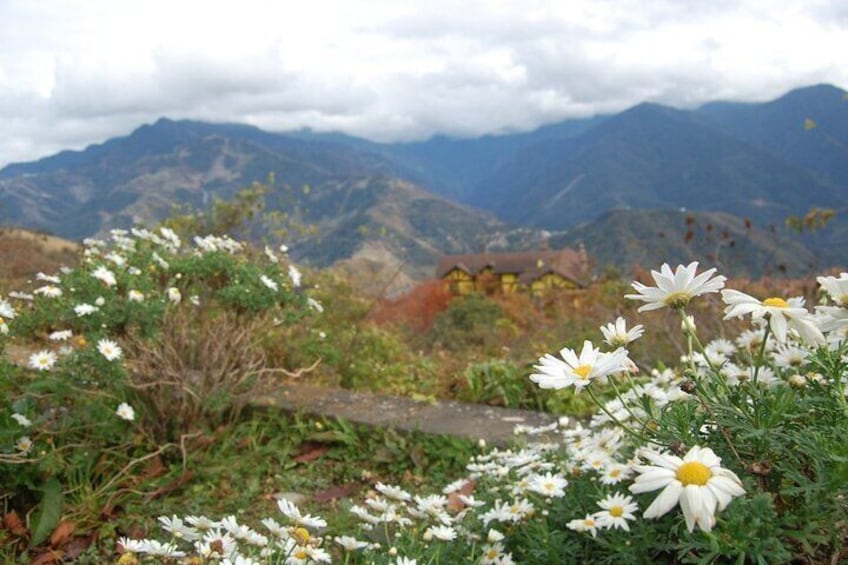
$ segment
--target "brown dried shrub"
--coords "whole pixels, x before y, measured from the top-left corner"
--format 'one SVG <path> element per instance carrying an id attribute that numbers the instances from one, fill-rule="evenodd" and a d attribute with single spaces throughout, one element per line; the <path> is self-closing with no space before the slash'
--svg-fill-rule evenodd
<path id="1" fill-rule="evenodd" d="M 245 316 L 223 311 L 213 313 L 200 308 L 184 307 L 170 312 L 164 317 L 159 334 L 152 340 L 131 335 L 127 343 L 127 360 L 129 384 L 136 392 L 139 401 L 144 404 L 150 432 L 159 440 L 174 440 L 185 434 L 234 420 L 252 396 L 260 393 L 269 382 L 268 375 L 276 371 L 266 368 L 266 356 L 261 344 L 262 334 L 272 323 L 264 316 Z"/>

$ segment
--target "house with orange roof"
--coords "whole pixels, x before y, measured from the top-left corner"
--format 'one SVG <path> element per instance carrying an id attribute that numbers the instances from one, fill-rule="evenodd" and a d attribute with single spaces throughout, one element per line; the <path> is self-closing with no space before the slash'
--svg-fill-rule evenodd
<path id="1" fill-rule="evenodd" d="M 590 281 L 590 264 L 585 250 L 582 246 L 578 249 L 545 250 L 516 252 L 445 255 L 439 259 L 436 270 L 436 278 L 447 281 L 453 293 L 464 295 L 472 292 L 497 293 L 511 293 L 526 290 L 537 296 L 550 289 L 577 289 L 585 287 Z"/>

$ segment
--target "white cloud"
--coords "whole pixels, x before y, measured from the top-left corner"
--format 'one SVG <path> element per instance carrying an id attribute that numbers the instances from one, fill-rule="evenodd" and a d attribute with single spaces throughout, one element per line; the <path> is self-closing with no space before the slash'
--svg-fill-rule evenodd
<path id="1" fill-rule="evenodd" d="M 848 87 L 848 13 L 842 0 L 657 1 L 621 0 L 471 0 L 465 1 L 325 0 L 306 3 L 251 0 L 237 2 L 92 0 L 0 1 L 0 35 L 5 40 L 0 62 L 0 164 L 38 158 L 66 148 L 77 148 L 118 135 L 159 117 L 248 122 L 273 131 L 307 126 L 319 130 L 336 129 L 378 140 L 422 139 L 434 134 L 470 135 L 526 129 L 565 118 L 617 111 L 647 99 L 686 108 L 714 99 L 766 100 L 795 87 L 824 82 Z"/>

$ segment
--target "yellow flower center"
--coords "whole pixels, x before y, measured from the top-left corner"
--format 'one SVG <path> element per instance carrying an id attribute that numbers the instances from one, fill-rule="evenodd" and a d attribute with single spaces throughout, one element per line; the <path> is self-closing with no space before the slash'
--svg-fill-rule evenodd
<path id="1" fill-rule="evenodd" d="M 299 549 L 294 552 L 294 557 L 301 560 L 304 560 L 310 557 L 309 553 L 305 550 L 301 549 Z"/>
<path id="2" fill-rule="evenodd" d="M 672 308 L 680 308 L 687 305 L 691 299 L 691 295 L 687 292 L 683 291 L 673 293 L 669 294 L 664 300 L 664 304 Z"/>
<path id="3" fill-rule="evenodd" d="M 615 505 L 617 506 L 612 506 L 609 511 L 610 515 L 617 518 L 622 516 L 623 514 L 623 509 L 621 506 Z"/>
<path id="4" fill-rule="evenodd" d="M 491 548 L 486 554 L 487 559 L 492 560 L 496 559 L 498 557 L 499 553 L 496 548 Z"/>
<path id="5" fill-rule="evenodd" d="M 621 470 L 617 469 L 614 469 L 610 471 L 610 474 L 609 474 L 611 478 L 616 478 L 621 474 Z"/>
<path id="6" fill-rule="evenodd" d="M 573 369 L 573 372 L 579 376 L 583 380 L 587 380 L 590 373 L 592 369 L 592 365 L 581 365 Z"/>
<path id="7" fill-rule="evenodd" d="M 788 308 L 788 303 L 784 299 L 777 297 L 771 297 L 764 300 L 763 303 L 764 306 L 782 308 Z"/>
<path id="8" fill-rule="evenodd" d="M 682 464 L 676 472 L 676 478 L 685 486 L 693 485 L 704 486 L 712 476 L 710 469 L 702 463 L 697 461 L 691 461 Z"/>
<path id="9" fill-rule="evenodd" d="M 309 531 L 304 528 L 300 527 L 296 527 L 291 533 L 292 536 L 299 544 L 304 545 L 308 543 L 310 539 L 310 535 Z"/>

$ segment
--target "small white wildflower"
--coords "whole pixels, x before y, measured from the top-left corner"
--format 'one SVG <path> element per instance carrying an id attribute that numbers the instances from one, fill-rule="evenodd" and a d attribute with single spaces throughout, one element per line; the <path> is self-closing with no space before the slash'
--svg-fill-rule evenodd
<path id="1" fill-rule="evenodd" d="M 180 303 L 182 298 L 181 293 L 178 288 L 174 287 L 169 287 L 167 290 L 167 295 L 168 299 L 175 305 Z"/>
<path id="2" fill-rule="evenodd" d="M 105 267 L 101 265 L 91 273 L 91 276 L 99 280 L 104 283 L 107 287 L 115 286 L 117 283 L 114 273 Z"/>
<path id="3" fill-rule="evenodd" d="M 260 275 L 260 280 L 266 287 L 275 292 L 279 290 L 278 284 L 269 277 L 264 274 Z"/>
<path id="4" fill-rule="evenodd" d="M 134 421 L 135 416 L 133 408 L 128 403 L 124 402 L 118 405 L 118 407 L 116 411 L 116 415 L 120 418 L 127 421 Z"/>
<path id="5" fill-rule="evenodd" d="M 51 351 L 43 350 L 31 355 L 29 359 L 29 367 L 39 371 L 46 371 L 52 369 L 57 360 L 56 354 Z"/>
<path id="6" fill-rule="evenodd" d="M 0 299 L 0 316 L 7 319 L 12 320 L 16 317 L 16 313 L 14 309 L 9 302 L 4 299 Z"/>
<path id="7" fill-rule="evenodd" d="M 319 313 L 323 313 L 324 309 L 323 305 L 312 297 L 307 297 L 307 306 L 312 309 Z"/>
<path id="8" fill-rule="evenodd" d="M 28 427 L 32 425 L 32 422 L 24 415 L 17 413 L 13 413 L 10 417 L 23 427 Z"/>
<path id="9" fill-rule="evenodd" d="M 74 336 L 72 330 L 61 330 L 52 332 L 48 335 L 48 339 L 52 341 L 66 341 Z"/>
<path id="10" fill-rule="evenodd" d="M 296 288 L 301 285 L 302 274 L 297 268 L 297 267 L 292 264 L 290 264 L 288 269 L 288 273 L 294 287 Z"/>
<path id="11" fill-rule="evenodd" d="M 122 350 L 115 341 L 107 339 L 102 339 L 98 341 L 97 348 L 100 353 L 109 361 L 112 361 L 118 359 L 122 356 Z"/>
<path id="12" fill-rule="evenodd" d="M 90 304 L 82 303 L 74 307 L 74 311 L 78 317 L 81 317 L 89 315 L 95 312 L 99 311 L 99 308 Z"/>
<path id="13" fill-rule="evenodd" d="M 45 285 L 34 290 L 33 293 L 42 295 L 49 298 L 57 298 L 63 296 L 63 291 L 58 287 L 54 285 Z"/>
<path id="14" fill-rule="evenodd" d="M 60 284 L 60 278 L 56 276 L 47 275 L 42 272 L 38 272 L 35 277 L 37 281 L 38 280 L 43 281 L 54 284 Z"/>
<path id="15" fill-rule="evenodd" d="M 15 446 L 18 451 L 25 455 L 29 453 L 33 447 L 33 443 L 28 436 L 22 436 L 16 441 Z"/>
<path id="16" fill-rule="evenodd" d="M 137 303 L 143 302 L 145 298 L 144 294 L 140 291 L 135 289 L 130 289 L 128 292 L 128 300 L 132 302 L 139 302 Z"/>

